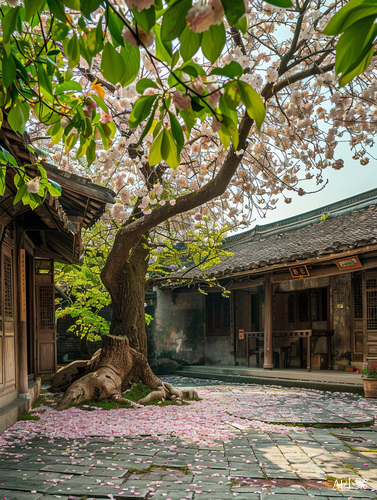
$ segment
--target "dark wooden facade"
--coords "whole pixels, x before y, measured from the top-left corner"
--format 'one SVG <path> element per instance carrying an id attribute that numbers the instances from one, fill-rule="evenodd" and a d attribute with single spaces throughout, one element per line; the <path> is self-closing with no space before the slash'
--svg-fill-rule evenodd
<path id="1" fill-rule="evenodd" d="M 90 180 L 62 171 L 51 165 L 44 164 L 48 177 L 62 187 L 62 195 L 58 198 L 47 195 L 45 202 L 33 211 L 21 202 L 13 204 L 16 191 L 13 180 L 13 171 L 7 170 L 5 194 L 0 199 L 0 431 L 13 424 L 19 413 L 28 409 L 30 396 L 30 385 L 40 377 L 55 372 L 57 365 L 55 315 L 54 260 L 66 263 L 79 263 L 81 235 L 81 229 L 89 227 L 100 217 L 107 203 L 114 203 L 113 191 L 92 184 Z M 14 156 L 19 165 L 25 165 L 30 176 L 38 174 L 33 165 L 35 158 L 27 149 L 28 136 L 14 133 L 4 121 L 0 133 L 0 145 Z"/>
<path id="2" fill-rule="evenodd" d="M 377 189 L 376 189 L 296 217 L 253 229 L 225 240 L 224 248 L 234 255 L 208 270 L 210 278 L 215 278 L 232 293 L 229 300 L 208 289 L 208 296 L 203 297 L 200 305 L 204 326 L 199 332 L 199 322 L 191 328 L 198 331 L 198 344 L 205 347 L 200 350 L 195 345 L 195 363 L 202 359 L 209 363 L 224 364 L 249 364 L 261 367 L 323 368 L 345 369 L 346 365 L 360 368 L 363 362 L 377 362 Z M 192 335 L 183 331 L 179 324 L 166 324 L 168 313 L 168 300 L 162 301 L 160 296 L 169 294 L 167 290 L 161 289 L 158 298 L 164 307 L 160 315 L 157 307 L 156 338 L 167 337 L 167 330 L 173 343 L 176 332 L 180 332 L 182 349 L 175 358 L 185 360 L 184 351 L 190 352 L 187 339 Z M 176 305 L 180 303 L 177 299 L 181 294 L 186 308 L 194 300 L 185 286 L 173 290 Z M 170 317 L 179 317 L 177 306 L 171 305 Z M 196 271 L 185 273 L 185 277 L 200 278 L 200 274 Z"/>

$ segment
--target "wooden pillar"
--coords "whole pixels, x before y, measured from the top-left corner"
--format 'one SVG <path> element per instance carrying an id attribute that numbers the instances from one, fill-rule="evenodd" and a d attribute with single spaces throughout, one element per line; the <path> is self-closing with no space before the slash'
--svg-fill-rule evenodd
<path id="1" fill-rule="evenodd" d="M 271 280 L 271 274 L 267 274 L 265 277 L 265 301 L 264 308 L 265 320 L 264 343 L 264 360 L 263 369 L 273 369 L 274 365 L 273 334 L 273 286 Z"/>

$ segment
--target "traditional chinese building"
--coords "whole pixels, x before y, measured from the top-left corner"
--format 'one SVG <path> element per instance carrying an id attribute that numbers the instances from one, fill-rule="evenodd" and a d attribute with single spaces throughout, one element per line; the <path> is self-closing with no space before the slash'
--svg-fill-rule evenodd
<path id="1" fill-rule="evenodd" d="M 270 369 L 274 367 L 319 369 L 324 368 L 343 369 L 347 366 L 360 367 L 361 363 L 377 360 L 377 188 L 364 193 L 301 215 L 263 226 L 257 226 L 249 231 L 227 238 L 223 247 L 234 255 L 206 271 L 231 292 L 230 299 L 208 289 L 208 295 L 199 294 L 197 288 L 179 287 L 158 289 L 153 338 L 156 356 L 166 356 L 193 364 L 245 364 Z M 200 279 L 200 275 L 192 272 L 192 276 Z"/>
<path id="2" fill-rule="evenodd" d="M 54 280 L 54 260 L 65 263 L 79 263 L 81 229 L 90 227 L 102 214 L 107 203 L 114 203 L 113 192 L 106 188 L 95 185 L 88 179 L 59 170 L 54 166 L 43 163 L 49 179 L 61 187 L 62 193 L 60 197 L 47 196 L 43 204 L 33 210 L 21 201 L 14 203 L 16 191 L 13 171 L 7 169 L 5 194 L 0 198 L 0 432 L 14 423 L 20 414 L 28 411 L 32 398 L 38 394 L 40 383 L 39 376 L 55 372 L 57 366 L 56 351 Z M 19 165 L 33 165 L 35 157 L 27 148 L 28 137 L 13 132 L 4 120 L 0 132 L 0 146 L 11 153 Z M 38 172 L 30 166 L 27 173 L 32 176 Z"/>

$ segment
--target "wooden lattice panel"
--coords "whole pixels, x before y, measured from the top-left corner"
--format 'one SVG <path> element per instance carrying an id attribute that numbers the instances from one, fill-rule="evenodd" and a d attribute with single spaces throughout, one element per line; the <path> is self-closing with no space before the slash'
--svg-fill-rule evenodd
<path id="1" fill-rule="evenodd" d="M 4 301 L 4 316 L 7 318 L 13 318 L 13 298 L 12 275 L 12 261 L 11 257 L 5 254 L 4 257 L 4 290 L 5 294 Z"/>
<path id="2" fill-rule="evenodd" d="M 367 331 L 373 330 L 377 330 L 377 278 L 366 279 L 367 308 Z"/>
<path id="3" fill-rule="evenodd" d="M 55 325 L 54 320 L 54 304 L 53 285 L 42 285 L 42 284 L 38 286 L 39 292 L 39 325 L 40 330 L 53 330 Z"/>

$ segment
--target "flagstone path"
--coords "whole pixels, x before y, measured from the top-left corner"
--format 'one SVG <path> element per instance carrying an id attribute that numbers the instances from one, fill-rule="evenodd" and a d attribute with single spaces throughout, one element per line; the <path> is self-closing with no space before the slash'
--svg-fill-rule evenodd
<path id="1" fill-rule="evenodd" d="M 370 425 L 360 428 L 344 428 L 364 418 L 370 422 L 377 412 L 377 401 L 347 394 L 254 385 L 219 385 L 197 388 L 202 401 L 194 402 L 189 406 L 145 407 L 135 409 L 101 410 L 86 411 L 74 409 L 58 412 L 50 408 L 40 409 L 40 421 L 20 421 L 0 438 L 0 499 L 14 500 L 91 499 L 102 500 L 106 499 L 203 500 L 220 500 L 234 498 L 241 500 L 302 500 L 309 497 L 318 500 L 341 498 L 367 499 L 377 497 L 377 426 Z M 280 421 L 330 426 L 336 420 L 337 429 L 281 426 L 270 423 Z"/>

